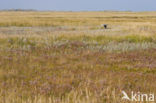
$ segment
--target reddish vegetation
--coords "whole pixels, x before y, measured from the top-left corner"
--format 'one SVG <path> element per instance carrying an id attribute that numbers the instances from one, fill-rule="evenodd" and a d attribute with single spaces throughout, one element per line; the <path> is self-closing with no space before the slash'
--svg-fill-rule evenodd
<path id="1" fill-rule="evenodd" d="M 87 87 L 91 92 L 95 93 L 100 100 L 105 99 L 109 101 L 107 93 L 108 92 L 112 92 L 114 88 L 117 96 L 122 90 L 130 91 L 132 90 L 137 91 L 141 91 L 145 92 L 156 91 L 155 87 L 156 81 L 156 76 L 152 74 L 155 73 L 156 65 L 156 49 L 147 50 L 141 51 L 137 51 L 117 53 L 110 53 L 102 51 L 82 49 L 77 49 L 84 44 L 76 42 L 74 42 L 70 44 L 71 48 L 67 48 L 68 45 L 61 46 L 56 48 L 57 47 L 52 47 L 48 49 L 35 49 L 31 51 L 15 50 L 7 51 L 7 53 L 4 57 L 5 52 L 1 52 L 0 58 L 0 62 L 2 69 L 3 67 L 3 72 L 1 82 L 1 90 L 9 91 L 11 92 L 16 91 L 15 94 L 28 95 L 37 95 L 39 94 L 60 97 L 64 96 L 69 93 L 73 90 L 78 90 Z M 109 88 L 109 90 L 106 92 L 105 91 L 101 97 L 99 94 Z"/>

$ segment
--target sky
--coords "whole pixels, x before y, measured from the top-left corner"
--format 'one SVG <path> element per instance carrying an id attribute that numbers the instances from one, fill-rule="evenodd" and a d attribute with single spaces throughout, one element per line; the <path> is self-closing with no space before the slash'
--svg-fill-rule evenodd
<path id="1" fill-rule="evenodd" d="M 55 11 L 156 11 L 156 0 L 0 0 L 0 10 L 11 9 L 32 9 L 42 11 L 48 11 L 46 10 Z"/>

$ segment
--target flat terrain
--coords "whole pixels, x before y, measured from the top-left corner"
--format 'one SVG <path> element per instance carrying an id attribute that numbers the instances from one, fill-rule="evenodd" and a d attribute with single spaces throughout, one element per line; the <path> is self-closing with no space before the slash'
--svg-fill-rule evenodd
<path id="1" fill-rule="evenodd" d="M 131 102 L 122 100 L 122 91 L 124 90 L 130 95 L 131 91 L 146 93 L 156 93 L 156 12 L 27 12 L 1 11 L 0 14 L 0 85 L 0 103 L 129 103 Z M 108 29 L 104 29 L 100 24 L 108 24 Z"/>

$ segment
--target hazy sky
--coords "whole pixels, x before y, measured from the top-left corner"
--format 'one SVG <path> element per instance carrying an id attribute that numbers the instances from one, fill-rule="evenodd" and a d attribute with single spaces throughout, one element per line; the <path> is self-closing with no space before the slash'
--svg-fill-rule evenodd
<path id="1" fill-rule="evenodd" d="M 119 10 L 125 11 L 129 11 L 127 10 L 134 11 L 156 11 L 156 0 L 0 0 L 0 9 L 27 9 L 44 10 L 49 10 L 66 11 L 91 11 L 108 10 L 114 10 L 121 11 Z"/>

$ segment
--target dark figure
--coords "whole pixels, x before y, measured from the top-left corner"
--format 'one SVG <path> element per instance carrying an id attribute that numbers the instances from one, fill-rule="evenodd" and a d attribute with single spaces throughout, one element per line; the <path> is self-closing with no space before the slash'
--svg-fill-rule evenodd
<path id="1" fill-rule="evenodd" d="M 107 30 L 107 24 L 103 24 L 105 30 L 106 28 Z"/>

